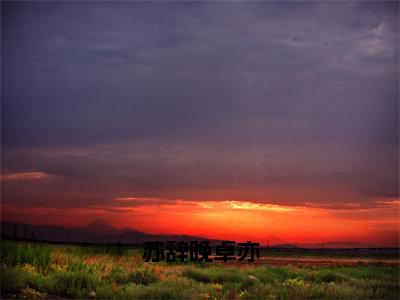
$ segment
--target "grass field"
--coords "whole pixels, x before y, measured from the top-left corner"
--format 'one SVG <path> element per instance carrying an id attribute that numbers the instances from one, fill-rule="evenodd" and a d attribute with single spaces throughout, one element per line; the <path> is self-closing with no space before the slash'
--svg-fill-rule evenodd
<path id="1" fill-rule="evenodd" d="M 235 263 L 155 263 L 143 261 L 141 251 L 125 247 L 109 246 L 85 246 L 54 244 L 33 243 L 18 241 L 1 241 L 1 298 L 85 298 L 174 299 L 305 299 L 309 298 L 320 299 L 399 299 L 399 272 L 398 257 L 369 257 L 364 260 L 360 257 L 326 257 L 328 264 L 317 263 L 325 258 L 320 255 L 303 257 L 298 254 L 291 259 L 273 252 L 264 252 L 265 257 L 254 264 L 246 263 L 239 264 Z"/>

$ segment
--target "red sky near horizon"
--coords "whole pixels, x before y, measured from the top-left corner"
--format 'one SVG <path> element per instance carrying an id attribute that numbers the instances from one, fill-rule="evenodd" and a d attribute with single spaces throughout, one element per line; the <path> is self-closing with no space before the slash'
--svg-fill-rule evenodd
<path id="1" fill-rule="evenodd" d="M 70 207 L 62 208 L 38 206 L 34 207 L 24 207 L 16 205 L 2 205 L 2 219 L 35 224 L 53 224 L 70 227 L 81 226 L 85 225 L 97 218 L 102 218 L 116 228 L 132 228 L 140 231 L 152 233 L 185 234 L 210 238 L 241 240 L 252 240 L 265 243 L 269 240 L 269 244 L 278 243 L 321 243 L 329 241 L 355 242 L 376 246 L 399 246 L 399 201 L 381 201 L 378 206 L 366 208 L 352 203 L 340 208 L 330 207 L 317 207 L 312 203 L 307 203 L 303 205 L 279 205 L 244 201 L 226 200 L 221 201 L 181 200 L 164 200 L 156 198 L 124 197 L 116 197 L 108 205 L 94 205 L 87 207 Z M 2 177 L 2 182 L 6 187 L 11 182 L 25 183 L 29 181 L 31 186 L 48 177 L 39 171 L 30 173 L 9 173 Z"/>

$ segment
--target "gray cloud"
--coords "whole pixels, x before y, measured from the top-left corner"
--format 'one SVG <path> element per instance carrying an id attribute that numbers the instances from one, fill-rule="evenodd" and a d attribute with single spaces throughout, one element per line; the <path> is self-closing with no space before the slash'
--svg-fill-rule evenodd
<path id="1" fill-rule="evenodd" d="M 2 167 L 11 170 L 37 170 L 60 176 L 69 182 L 57 185 L 58 191 L 73 194 L 78 189 L 87 189 L 89 202 L 107 201 L 119 193 L 181 198 L 222 197 L 230 197 L 279 203 L 301 203 L 307 199 L 321 203 L 336 201 L 345 203 L 355 199 L 369 205 L 379 197 L 388 198 L 398 195 L 398 68 L 398 2 L 356 2 L 336 2 L 279 3 L 275 2 L 172 2 L 122 2 L 112 3 L 72 2 L 68 3 L 2 2 L 2 105 Z M 94 192 L 95 183 L 104 182 L 103 197 Z M 287 186 L 300 195 L 281 196 Z M 323 195 L 318 191 L 325 188 L 328 194 Z"/>

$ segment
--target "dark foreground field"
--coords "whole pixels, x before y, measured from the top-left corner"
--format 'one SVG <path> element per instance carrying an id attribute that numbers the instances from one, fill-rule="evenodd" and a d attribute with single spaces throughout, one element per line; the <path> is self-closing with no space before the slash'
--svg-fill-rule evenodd
<path id="1" fill-rule="evenodd" d="M 302 299 L 306 298 L 351 299 L 399 299 L 399 267 L 398 254 L 370 254 L 344 253 L 332 251 L 312 252 L 286 252 L 271 250 L 263 251 L 261 259 L 252 264 L 248 263 L 189 263 L 185 264 L 151 263 L 143 262 L 140 250 L 113 246 L 86 246 L 47 244 L 10 241 L 1 241 L 1 298 L 86 298 L 173 299 L 177 298 L 192 299 Z"/>

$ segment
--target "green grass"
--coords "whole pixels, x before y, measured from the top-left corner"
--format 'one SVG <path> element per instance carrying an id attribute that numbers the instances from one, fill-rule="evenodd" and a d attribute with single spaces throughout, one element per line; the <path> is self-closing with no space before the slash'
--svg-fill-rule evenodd
<path id="1" fill-rule="evenodd" d="M 156 282 L 159 280 L 158 278 L 152 269 L 144 268 L 140 268 L 131 272 L 126 272 L 120 267 L 114 267 L 111 271 L 107 278 L 108 282 L 110 283 L 125 284 L 132 283 L 144 285 L 148 285 Z"/>
<path id="2" fill-rule="evenodd" d="M 239 266 L 228 264 L 204 263 L 172 264 L 143 262 L 140 251 L 123 247 L 117 250 L 112 246 L 80 246 L 1 241 L 1 298 L 28 298 L 55 297 L 111 299 L 397 299 L 399 294 L 399 266 L 372 265 L 336 266 L 329 267 L 311 266 L 275 266 L 246 264 Z"/>
<path id="3" fill-rule="evenodd" d="M 28 243 L 24 243 L 22 242 L 17 244 L 11 241 L 2 241 L 0 245 L 1 253 L 1 262 L 7 265 L 13 266 L 25 264 L 29 264 L 41 270 L 47 270 L 51 263 L 51 256 L 50 258 L 51 251 L 50 247 L 42 244 Z"/>
<path id="4" fill-rule="evenodd" d="M 93 245 L 71 246 L 67 246 L 68 248 L 68 252 L 75 255 L 80 256 L 91 256 L 100 255 L 119 256 L 126 255 L 130 252 L 130 248 L 126 246 L 115 244 L 107 244 L 103 245 Z"/>

